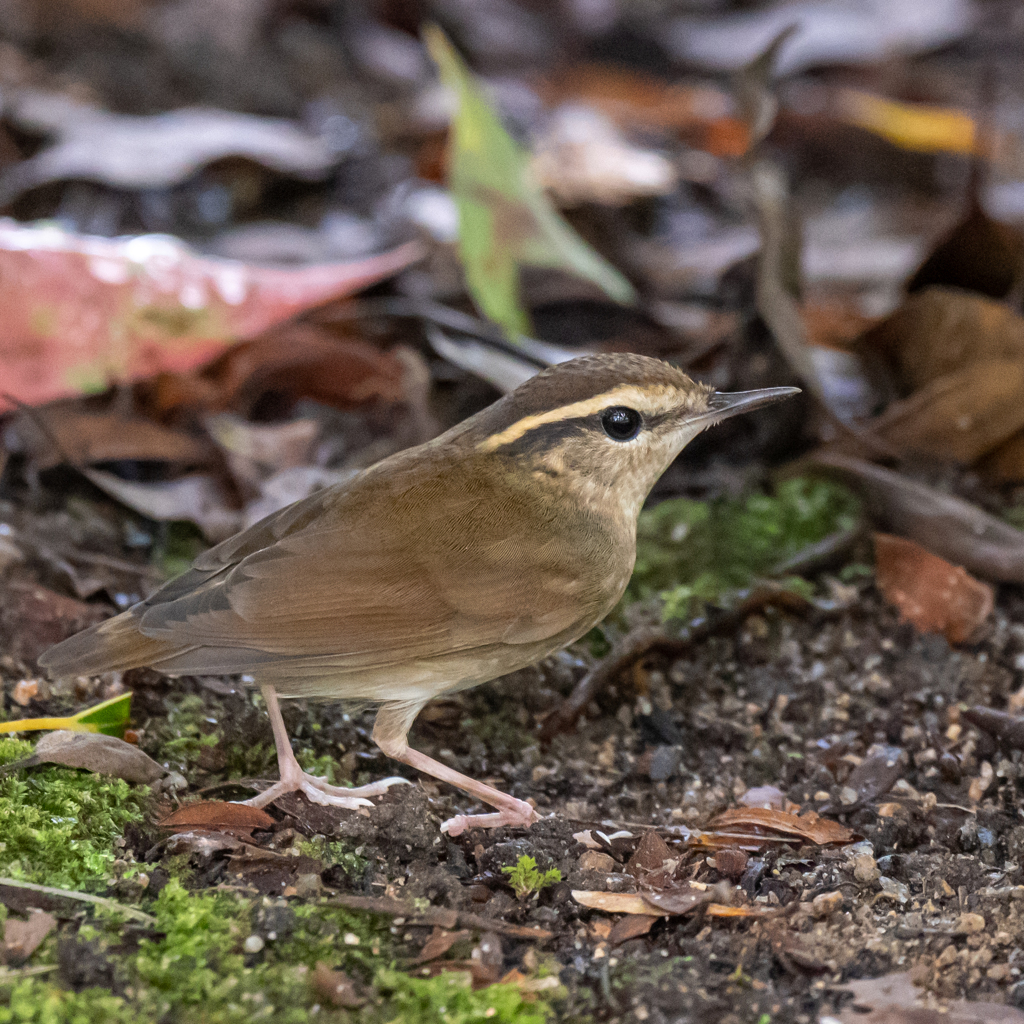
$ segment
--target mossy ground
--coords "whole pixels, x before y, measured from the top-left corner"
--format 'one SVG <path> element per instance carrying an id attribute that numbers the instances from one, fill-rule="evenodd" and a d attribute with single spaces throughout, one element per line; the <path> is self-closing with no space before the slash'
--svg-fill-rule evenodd
<path id="1" fill-rule="evenodd" d="M 810 1021 L 827 1008 L 823 991 L 785 965 L 785 956 L 809 959 L 837 983 L 860 972 L 882 973 L 941 952 L 915 945 L 873 887 L 854 878 L 841 851 L 763 864 L 750 897 L 797 907 L 774 931 L 752 925 L 684 918 L 657 922 L 648 935 L 612 947 L 606 940 L 615 919 L 574 904 L 570 889 L 602 887 L 621 862 L 598 874 L 584 870 L 575 836 L 585 822 L 703 823 L 746 786 L 768 783 L 810 808 L 825 790 L 835 801 L 848 771 L 870 742 L 900 743 L 909 751 L 907 811 L 896 824 L 866 805 L 852 821 L 904 885 L 927 873 L 927 895 L 946 917 L 959 913 L 959 893 L 991 888 L 990 872 L 1005 869 L 1008 886 L 1022 882 L 1020 828 L 993 803 L 974 831 L 938 821 L 930 841 L 921 822 L 937 808 L 964 808 L 978 757 L 988 757 L 998 772 L 992 791 L 1012 794 L 1021 774 L 1019 757 L 1004 763 L 979 738 L 958 782 L 931 770 L 955 706 L 1006 696 L 1023 642 L 1004 620 L 976 652 L 955 650 L 907 635 L 864 578 L 846 589 L 849 605 L 820 620 L 768 609 L 658 669 L 638 673 L 647 690 L 632 693 L 627 679 L 597 697 L 584 728 L 542 748 L 535 730 L 587 667 L 584 649 L 434 705 L 415 727 L 413 742 L 445 763 L 535 802 L 546 818 L 531 829 L 443 837 L 437 824 L 466 803 L 443 787 L 400 787 L 367 812 L 323 814 L 300 801 L 273 807 L 275 824 L 241 849 L 170 848 L 156 821 L 173 806 L 165 795 L 57 767 L 39 767 L 0 778 L 0 874 L 105 896 L 153 916 L 152 926 L 82 903 L 58 909 L 59 926 L 25 964 L 10 964 L 0 972 L 0 1023 L 229 1024 L 246 1021 L 454 1024 L 635 1021 Z M 235 799 L 243 778 L 275 776 L 274 752 L 260 699 L 243 689 L 141 673 L 127 680 L 144 749 L 188 779 L 187 798 Z M 694 585 L 677 570 L 679 536 L 690 529 L 712 555 L 729 535 L 761 553 L 744 567 L 725 563 L 703 596 L 717 598 L 771 570 L 771 560 L 850 526 L 857 507 L 846 494 L 801 483 L 699 513 L 649 519 L 634 597 L 647 614 L 678 586 Z M 368 739 L 373 717 L 327 704 L 287 702 L 284 717 L 301 763 L 338 783 L 366 781 L 395 771 Z M 478 922 L 438 960 L 416 964 L 432 928 L 329 904 L 336 893 L 397 899 L 413 906 L 472 913 Z M 823 924 L 800 909 L 815 893 L 842 887 L 850 910 Z M 317 980 L 317 965 L 351 978 L 359 1005 L 334 1006 Z M 547 944 L 489 937 L 482 918 L 551 930 Z M 1000 995 L 997 975 L 970 982 L 972 946 L 943 978 Z M 532 859 L 554 884 L 513 887 L 511 870 Z M 650 751 L 672 748 L 679 763 L 663 781 L 647 775 Z M 1013 957 L 995 941 L 984 947 L 994 969 L 1013 970 Z M 1024 935 L 1024 926 L 1011 914 L 995 919 L 991 934 Z M 0 759 L 10 763 L 32 749 L 24 739 L 0 743 Z M 818 752 L 842 742 L 849 759 L 825 763 Z M 931 812 L 912 794 L 937 793 Z M 520 983 L 486 984 L 512 970 Z M 747 535 L 768 522 L 762 542 Z M 869 961 L 855 951 L 873 942 Z"/>

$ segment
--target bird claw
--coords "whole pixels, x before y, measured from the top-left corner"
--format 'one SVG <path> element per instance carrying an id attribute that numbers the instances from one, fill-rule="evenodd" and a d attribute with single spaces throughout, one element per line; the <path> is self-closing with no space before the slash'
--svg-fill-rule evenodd
<path id="1" fill-rule="evenodd" d="M 474 815 L 457 815 L 441 824 L 441 832 L 454 837 L 471 828 L 492 828 L 505 826 L 520 827 L 528 827 L 541 818 L 532 806 L 524 801 L 514 800 L 513 805 L 496 812 Z"/>
<path id="2" fill-rule="evenodd" d="M 276 783 L 263 793 L 241 803 L 249 806 L 264 807 L 272 803 L 279 797 L 291 792 L 302 792 L 312 803 L 352 810 L 375 805 L 366 797 L 384 795 L 393 784 L 409 784 L 409 780 L 401 777 L 390 777 L 361 787 L 347 788 L 329 785 L 324 778 L 300 772 Z"/>

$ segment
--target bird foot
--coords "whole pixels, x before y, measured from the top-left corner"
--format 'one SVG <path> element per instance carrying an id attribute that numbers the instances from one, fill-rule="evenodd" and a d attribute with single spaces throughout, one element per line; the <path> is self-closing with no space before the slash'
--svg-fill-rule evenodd
<path id="1" fill-rule="evenodd" d="M 262 808 L 272 803 L 281 796 L 291 792 L 301 792 L 312 802 L 317 804 L 355 810 L 361 807 L 374 807 L 368 797 L 385 794 L 392 785 L 409 784 L 409 780 L 401 777 L 389 777 L 361 787 L 348 788 L 329 785 L 324 778 L 313 776 L 299 770 L 287 772 L 284 778 L 256 797 L 240 802 L 245 805 Z"/>
<path id="2" fill-rule="evenodd" d="M 457 815 L 441 824 L 442 832 L 454 837 L 471 828 L 492 828 L 504 826 L 528 827 L 541 817 L 529 803 L 509 797 L 510 804 L 502 810 L 490 813 L 474 815 Z"/>

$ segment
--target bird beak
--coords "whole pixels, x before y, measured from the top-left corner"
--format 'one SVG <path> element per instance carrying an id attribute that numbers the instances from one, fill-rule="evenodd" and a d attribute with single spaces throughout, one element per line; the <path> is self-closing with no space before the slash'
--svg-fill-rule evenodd
<path id="1" fill-rule="evenodd" d="M 690 422 L 705 422 L 710 425 L 741 413 L 745 413 L 799 394 L 801 389 L 794 387 L 775 387 L 744 392 L 730 393 L 715 393 L 709 398 L 707 411 L 695 417 Z"/>

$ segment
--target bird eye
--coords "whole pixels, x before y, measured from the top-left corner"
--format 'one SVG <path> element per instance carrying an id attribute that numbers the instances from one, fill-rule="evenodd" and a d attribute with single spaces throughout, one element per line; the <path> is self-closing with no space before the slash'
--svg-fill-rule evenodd
<path id="1" fill-rule="evenodd" d="M 640 430 L 643 422 L 641 414 L 631 408 L 623 407 L 613 407 L 604 411 L 601 416 L 601 423 L 606 433 L 611 439 L 622 442 L 629 441 L 636 437 Z"/>

